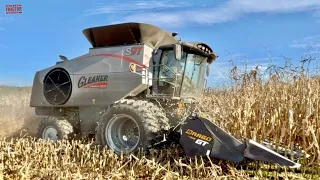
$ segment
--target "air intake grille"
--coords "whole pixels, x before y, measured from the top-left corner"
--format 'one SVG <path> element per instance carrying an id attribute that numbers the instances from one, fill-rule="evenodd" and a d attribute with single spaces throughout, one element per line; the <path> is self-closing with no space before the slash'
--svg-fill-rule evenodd
<path id="1" fill-rule="evenodd" d="M 44 95 L 46 99 L 50 104 L 55 105 L 61 105 L 66 103 L 70 97 L 72 89 L 72 83 L 69 75 L 67 71 L 63 69 L 59 68 L 58 68 L 51 70 L 46 76 L 43 83 L 44 85 Z"/>

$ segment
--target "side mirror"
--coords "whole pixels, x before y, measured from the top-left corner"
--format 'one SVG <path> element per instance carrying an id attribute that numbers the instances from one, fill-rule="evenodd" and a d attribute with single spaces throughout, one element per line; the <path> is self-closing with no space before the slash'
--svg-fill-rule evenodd
<path id="1" fill-rule="evenodd" d="M 174 53 L 175 57 L 177 60 L 181 60 L 182 46 L 179 44 L 174 44 Z"/>
<path id="2" fill-rule="evenodd" d="M 207 65 L 206 70 L 206 76 L 208 77 L 210 74 L 210 65 Z"/>

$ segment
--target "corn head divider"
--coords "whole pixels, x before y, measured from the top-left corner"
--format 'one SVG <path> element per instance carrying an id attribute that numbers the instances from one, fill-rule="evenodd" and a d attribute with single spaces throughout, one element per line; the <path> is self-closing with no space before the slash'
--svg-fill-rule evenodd
<path id="1" fill-rule="evenodd" d="M 194 111 L 195 104 L 205 88 L 210 69 L 209 65 L 218 58 L 210 46 L 202 42 L 184 42 L 176 38 L 177 33 L 169 32 L 152 25 L 140 23 L 124 23 L 85 29 L 83 33 L 92 46 L 88 53 L 70 60 L 64 56 L 60 55 L 61 60 L 54 65 L 40 71 L 36 72 L 33 83 L 30 106 L 35 108 L 36 115 L 44 117 L 38 128 L 38 137 L 55 141 L 71 137 L 75 135 L 86 136 L 93 135 L 100 146 L 110 148 L 116 153 L 133 153 L 141 149 L 147 149 L 163 143 L 173 142 L 182 146 L 186 155 L 191 157 L 198 156 L 205 156 L 237 162 L 247 159 L 275 163 L 296 168 L 301 166 L 285 157 L 284 154 L 292 154 L 296 159 L 304 156 L 304 152 L 290 151 L 284 148 L 280 148 L 280 154 L 275 152 L 272 144 L 267 142 L 263 145 L 251 140 L 241 142 L 210 121 L 195 114 L 184 119 L 183 114 Z"/>

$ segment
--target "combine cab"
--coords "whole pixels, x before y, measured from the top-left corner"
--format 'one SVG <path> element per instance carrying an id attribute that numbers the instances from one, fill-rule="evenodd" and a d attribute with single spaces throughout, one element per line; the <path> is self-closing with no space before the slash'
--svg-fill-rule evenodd
<path id="1" fill-rule="evenodd" d="M 71 60 L 61 56 L 62 61 L 58 62 L 54 66 L 38 71 L 35 75 L 30 105 L 34 107 L 38 116 L 46 116 L 39 125 L 38 130 L 39 138 L 54 140 L 59 140 L 68 138 L 75 134 L 90 135 L 95 135 L 98 143 L 102 146 L 106 146 L 112 149 L 117 153 L 129 153 L 134 152 L 141 148 L 147 149 L 161 142 L 175 141 L 181 145 L 188 156 L 200 156 L 207 155 L 213 157 L 237 162 L 241 162 L 245 158 L 277 163 L 288 166 L 296 167 L 300 165 L 269 149 L 251 140 L 244 142 L 239 141 L 208 120 L 193 114 L 183 118 L 179 115 L 177 105 L 182 102 L 192 104 L 201 94 L 206 84 L 206 76 L 208 76 L 208 66 L 218 57 L 207 44 L 200 42 L 182 42 L 174 37 L 178 34 L 168 32 L 152 25 L 137 23 L 120 24 L 86 29 L 82 31 L 93 47 L 89 49 L 89 53 Z M 172 138 L 172 134 L 176 134 L 176 138 Z"/>

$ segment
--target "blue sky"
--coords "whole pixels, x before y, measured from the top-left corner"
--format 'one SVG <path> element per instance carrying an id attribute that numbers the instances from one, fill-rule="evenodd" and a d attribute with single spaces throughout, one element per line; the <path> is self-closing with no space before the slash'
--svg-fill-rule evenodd
<path id="1" fill-rule="evenodd" d="M 261 0 L 215 0 L 181 1 L 167 0 L 163 1 L 143 0 L 139 1 L 127 0 L 118 1 L 86 0 L 71 0 L 67 1 L 51 0 L 1 0 L 0 5 L 0 52 L 1 56 L 0 75 L 0 84 L 17 85 L 32 85 L 33 77 L 35 72 L 52 65 L 59 60 L 58 55 L 62 54 L 70 59 L 87 53 L 90 45 L 82 34 L 83 29 L 90 27 L 130 21 L 135 22 L 151 23 L 171 31 L 178 32 L 183 41 L 200 41 L 208 43 L 220 57 L 211 67 L 211 76 L 208 83 L 210 85 L 221 83 L 230 69 L 230 58 L 237 65 L 242 67 L 245 63 L 251 68 L 261 64 L 263 68 L 270 63 L 268 51 L 273 58 L 273 64 L 284 65 L 284 56 L 292 59 L 293 63 L 297 64 L 306 53 L 310 51 L 313 57 L 319 57 L 320 42 L 320 0 L 271 0 L 267 1 Z M 5 14 L 5 4 L 22 4 L 22 14 Z M 313 50 L 306 47 L 313 44 Z"/>

